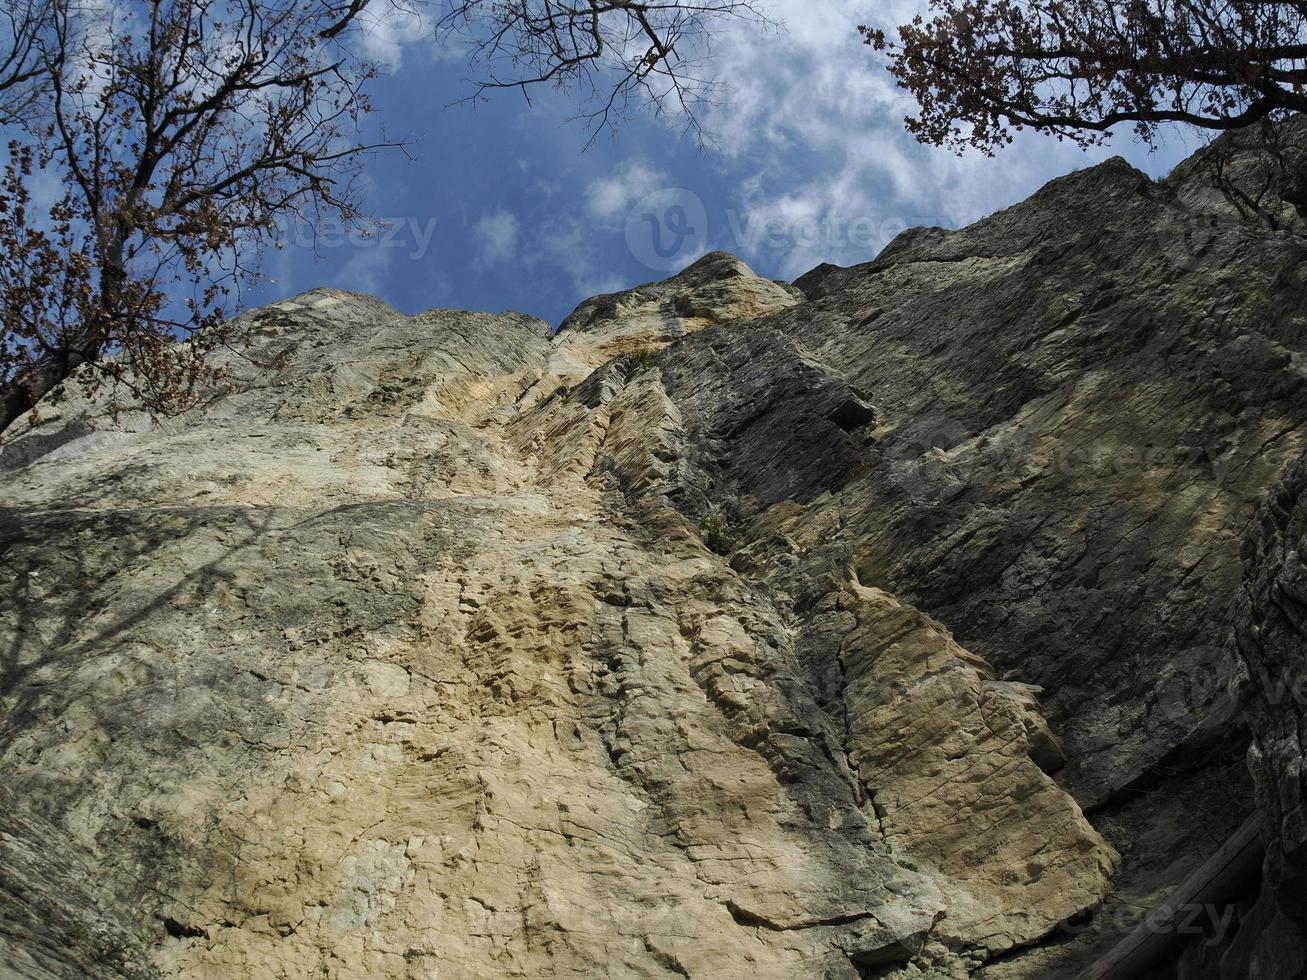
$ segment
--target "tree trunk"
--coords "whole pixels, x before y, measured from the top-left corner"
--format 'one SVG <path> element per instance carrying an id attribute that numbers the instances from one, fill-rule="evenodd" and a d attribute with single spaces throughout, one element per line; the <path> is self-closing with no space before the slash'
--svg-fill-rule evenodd
<path id="1" fill-rule="evenodd" d="M 51 361 L 35 366 L 6 385 L 0 398 L 0 434 L 4 433 L 15 422 L 33 407 L 71 373 L 74 367 Z"/>
<path id="2" fill-rule="evenodd" d="M 0 394 L 0 435 L 4 434 L 14 423 L 82 365 L 92 361 L 100 355 L 107 339 L 106 324 L 112 323 L 121 304 L 127 279 L 121 260 L 122 246 L 116 242 L 110 246 L 111 259 L 101 266 L 99 295 L 96 306 L 99 314 L 95 324 L 85 324 L 79 335 L 69 340 L 62 351 L 63 356 L 38 363 L 6 384 Z"/>
<path id="3" fill-rule="evenodd" d="M 1284 200 L 1291 204 L 1300 219 L 1307 224 L 1307 152 L 1292 162 L 1289 181 L 1283 194 Z"/>

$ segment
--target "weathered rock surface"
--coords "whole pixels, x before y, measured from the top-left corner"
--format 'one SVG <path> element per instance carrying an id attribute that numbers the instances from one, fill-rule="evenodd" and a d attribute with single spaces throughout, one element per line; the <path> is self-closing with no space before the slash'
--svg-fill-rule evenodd
<path id="1" fill-rule="evenodd" d="M 4 817 L 4 829 L 0 831 L 0 976 L 58 980 L 65 977 L 103 977 L 115 980 L 151 980 L 157 976 L 126 910 L 114 907 L 112 892 L 98 887 L 88 857 L 71 844 L 66 833 L 29 809 L 8 789 L 0 786 L 0 810 Z"/>
<path id="2" fill-rule="evenodd" d="M 520 399 L 539 386 L 555 348 L 546 325 L 525 317 L 448 313 L 402 318 L 367 298 L 323 290 L 254 314 L 250 361 L 230 364 L 236 390 L 193 418 L 141 431 L 74 404 L 114 439 L 67 444 L 10 475 L 5 513 L 5 764 L 15 787 L 91 853 L 92 874 L 115 891 L 165 976 L 664 975 L 800 974 L 806 970 L 853 975 L 852 961 L 904 961 L 917 952 L 945 905 L 935 877 L 900 867 L 861 807 L 832 721 L 813 703 L 781 614 L 702 547 L 694 527 L 672 514 L 635 521 L 598 471 L 575 469 L 554 479 L 506 439 Z"/>
<path id="3" fill-rule="evenodd" d="M 230 977 L 735 976 L 1070 977 L 1091 965 L 1238 828 L 1252 808 L 1240 720 L 1224 680 L 1242 534 L 1259 499 L 1305 443 L 1307 251 L 1295 237 L 1223 220 L 1193 249 L 1189 198 L 1114 161 L 1053 183 L 1027 202 L 962 231 L 913 230 L 864 267 L 819 267 L 793 287 L 762 280 L 734 257 L 711 253 L 673 279 L 585 302 L 557 332 L 525 315 L 436 311 L 406 318 L 368 297 L 321 289 L 246 315 L 251 347 L 224 363 L 231 387 L 183 419 L 151 421 L 126 404 L 70 398 L 2 448 L 0 748 L 22 858 L 0 851 L 0 885 L 26 879 L 106 909 L 88 952 L 60 960 L 51 941 L 22 919 L 0 919 L 0 964 L 37 962 L 51 975 Z M 1245 660 L 1300 670 L 1301 620 L 1293 611 L 1301 488 L 1292 471 L 1246 560 Z M 1249 715 L 1265 826 L 1301 822 L 1301 719 L 1264 704 Z M 1232 940 L 1263 963 L 1296 921 L 1300 849 L 1287 825 L 1260 918 Z"/>
<path id="4" fill-rule="evenodd" d="M 1253 735 L 1248 758 L 1257 784 L 1257 799 L 1263 840 L 1267 842 L 1264 880 L 1257 903 L 1250 913 L 1251 927 L 1239 936 L 1220 962 L 1220 977 L 1295 977 L 1307 974 L 1307 758 L 1307 455 L 1297 459 L 1260 507 L 1244 551 L 1245 585 L 1235 617 L 1246 695 L 1246 716 Z"/>
<path id="5" fill-rule="evenodd" d="M 1168 251 L 1169 228 L 1189 217 L 1169 191 L 1117 160 L 1053 182 L 1027 202 L 960 232 L 908 232 L 868 266 L 831 272 L 810 290 L 813 302 L 767 319 L 870 394 L 882 417 L 867 480 L 829 502 L 829 524 L 843 527 L 838 552 L 855 560 L 861 580 L 916 602 L 1001 670 L 1018 669 L 1025 681 L 1042 685 L 1070 759 L 1069 783 L 1086 804 L 1098 804 L 1156 764 L 1196 720 L 1193 712 L 1158 709 L 1159 687 L 1199 651 L 1224 643 L 1229 597 L 1238 589 L 1238 548 L 1253 505 L 1304 443 L 1307 397 L 1301 347 L 1307 285 L 1307 249 L 1297 239 L 1240 225 L 1219 226 L 1202 257 Z"/>

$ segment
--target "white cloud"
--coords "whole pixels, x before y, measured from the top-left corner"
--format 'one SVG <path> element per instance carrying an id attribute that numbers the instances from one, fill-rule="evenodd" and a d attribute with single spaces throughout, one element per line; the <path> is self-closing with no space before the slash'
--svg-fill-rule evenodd
<path id="1" fill-rule="evenodd" d="M 333 285 L 348 290 L 380 297 L 384 295 L 390 256 L 378 248 L 368 247 L 370 243 L 361 247 L 353 246 L 353 253 L 348 260 L 333 276 Z"/>
<path id="2" fill-rule="evenodd" d="M 404 2 L 384 2 L 380 4 L 370 4 L 358 17 L 362 53 L 366 58 L 392 71 L 400 66 L 405 47 L 419 41 L 427 42 L 424 47 L 431 48 L 432 29 L 422 16 L 419 9 Z"/>
<path id="3" fill-rule="evenodd" d="M 604 237 L 595 235 L 590 218 L 577 215 L 557 216 L 539 228 L 531 240 L 525 263 L 526 267 L 563 294 L 578 301 L 597 294 L 618 291 L 633 285 L 611 274 L 611 262 L 606 261 Z"/>
<path id="4" fill-rule="evenodd" d="M 510 211 L 500 209 L 480 219 L 473 227 L 472 232 L 473 240 L 477 250 L 476 257 L 478 262 L 485 265 L 507 262 L 515 257 L 518 237 L 518 220 Z"/>
<path id="5" fill-rule="evenodd" d="M 606 221 L 623 217 L 634 203 L 653 191 L 669 185 L 667 177 L 641 160 L 631 160 L 623 163 L 611 175 L 592 181 L 586 188 L 587 207 L 592 215 Z"/>
<path id="6" fill-rule="evenodd" d="M 915 107 L 907 94 L 898 89 L 880 57 L 861 42 L 855 26 L 869 18 L 864 0 L 832 0 L 816 5 L 807 0 L 772 0 L 767 13 L 784 24 L 774 33 L 740 25 L 716 40 L 711 68 L 725 89 L 721 103 L 704 114 L 703 121 L 718 144 L 723 169 L 738 177 L 732 233 L 737 250 L 749 261 L 766 255 L 791 277 L 824 260 L 846 264 L 870 259 L 898 228 L 925 223 L 959 226 L 1023 199 L 1052 177 L 1095 163 L 1117 152 L 1158 176 L 1190 150 L 1184 146 L 1151 155 L 1127 137 L 1115 148 L 1084 153 L 1072 145 L 1028 131 L 993 159 L 975 151 L 960 158 L 946 150 L 921 146 L 904 130 L 903 119 Z M 892 0 L 875 7 L 875 24 L 889 28 L 908 20 L 923 6 L 915 0 Z M 779 234 L 758 235 L 770 223 Z"/>

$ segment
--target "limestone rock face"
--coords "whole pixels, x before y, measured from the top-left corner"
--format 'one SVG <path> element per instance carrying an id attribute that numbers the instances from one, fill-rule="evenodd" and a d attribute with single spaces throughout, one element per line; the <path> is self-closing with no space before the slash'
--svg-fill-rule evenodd
<path id="1" fill-rule="evenodd" d="M 1169 190 L 1117 160 L 1055 181 L 1026 202 L 959 232 L 908 231 L 870 265 L 831 272 L 809 289 L 812 302 L 766 319 L 871 395 L 881 417 L 866 479 L 828 504 L 840 540 L 829 547 L 856 562 L 861 580 L 913 602 L 946 624 L 974 652 L 1042 687 L 1070 759 L 1066 781 L 1086 804 L 1102 804 L 1151 768 L 1202 719 L 1203 704 L 1170 704 L 1171 673 L 1227 639 L 1229 598 L 1238 590 L 1240 542 L 1255 503 L 1304 444 L 1307 396 L 1302 350 L 1307 248 L 1298 238 L 1241 225 L 1217 225 L 1200 256 L 1171 235 L 1190 215 Z"/>
<path id="2" fill-rule="evenodd" d="M 672 512 L 637 516 L 583 448 L 606 417 L 535 429 L 536 438 L 585 465 L 556 470 L 551 450 L 519 451 L 524 408 L 568 339 L 525 317 L 442 312 L 403 318 L 368 298 L 321 290 L 251 315 L 252 346 L 229 368 L 236 390 L 185 421 L 151 426 L 73 401 L 63 411 L 92 430 L 9 472 L 4 516 L 6 693 L 2 747 L 12 787 L 89 854 L 90 874 L 111 889 L 114 907 L 133 910 L 140 944 L 164 976 L 736 975 L 744 964 L 765 975 L 855 974 L 854 962 L 907 962 L 946 909 L 936 878 L 893 860 L 846 764 L 839 727 L 815 702 L 781 611 L 702 546 L 696 528 Z M 582 398 L 556 393 L 535 415 Z M 35 436 L 68 428 L 61 416 Z"/>
<path id="3" fill-rule="evenodd" d="M 0 762 L 5 773 L 0 888 L 46 914 L 0 917 L 0 965 L 30 976 L 307 977 L 1051 977 L 1088 969 L 1242 822 L 1252 807 L 1234 698 L 1225 685 L 1193 683 L 1192 663 L 1235 667 L 1228 645 L 1241 535 L 1261 495 L 1304 444 L 1304 248 L 1289 236 L 1223 222 L 1198 254 L 1173 234 L 1193 216 L 1183 195 L 1115 161 L 1056 182 L 1024 204 L 959 232 L 909 231 L 865 267 L 819 267 L 792 287 L 759 278 L 735 257 L 713 252 L 671 279 L 584 302 L 556 334 L 531 316 L 442 310 L 406 317 L 370 298 L 324 288 L 245 315 L 249 348 L 223 356 L 227 385 L 182 419 L 152 420 L 114 393 L 47 406 L 0 449 Z M 1243 614 L 1246 663 L 1291 660 L 1302 626 L 1279 594 L 1295 595 L 1296 502 L 1264 509 Z M 1283 886 L 1234 941 L 1258 957 L 1294 919 L 1294 719 L 1266 703 L 1250 714 L 1262 811 L 1284 814 Z M 1292 473 L 1276 500 L 1300 497 Z"/>
<path id="4" fill-rule="evenodd" d="M 160 975 L 146 956 L 126 909 L 115 908 L 112 890 L 99 888 L 87 855 L 71 844 L 66 833 L 33 811 L 8 789 L 0 786 L 0 803 L 5 821 L 0 837 L 0 976 L 29 978 L 104 977 L 113 980 L 153 980 Z"/>
<path id="5" fill-rule="evenodd" d="M 882 592 L 853 585 L 839 598 L 842 611 L 856 622 L 843 639 L 841 658 L 847 681 L 845 695 L 851 763 L 870 795 L 887 841 L 944 874 L 953 887 L 946 930 L 986 950 L 1006 950 L 1044 935 L 1052 925 L 1083 910 L 1085 883 L 1102 892 L 1118 858 L 1089 828 L 1077 806 L 1049 777 L 1065 761 L 1032 696 L 1038 689 L 994 680 L 988 664 L 958 646 L 941 626 Z"/>
<path id="6" fill-rule="evenodd" d="M 1297 458 L 1260 507 L 1244 551 L 1245 585 L 1235 616 L 1246 698 L 1246 716 L 1254 737 L 1248 755 L 1256 784 L 1262 836 L 1267 843 L 1264 883 L 1250 918 L 1255 927 L 1244 931 L 1220 963 L 1222 977 L 1292 978 L 1307 972 L 1307 856 L 1307 726 L 1307 549 L 1307 455 Z"/>

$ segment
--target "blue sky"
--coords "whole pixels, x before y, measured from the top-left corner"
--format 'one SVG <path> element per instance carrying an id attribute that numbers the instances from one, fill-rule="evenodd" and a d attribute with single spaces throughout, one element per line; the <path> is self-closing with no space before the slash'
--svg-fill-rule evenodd
<path id="1" fill-rule="evenodd" d="M 364 202 L 382 225 L 371 239 L 342 235 L 335 227 L 291 229 L 286 248 L 267 257 L 267 280 L 244 299 L 254 305 L 324 284 L 375 294 L 406 313 L 439 306 L 529 312 L 557 324 L 582 298 L 663 277 L 710 248 L 732 250 L 765 276 L 790 280 L 823 260 L 846 264 L 869 260 L 902 228 L 918 224 L 961 225 L 1023 199 L 1049 179 L 1117 153 L 1154 176 L 1161 176 L 1197 146 L 1178 133 L 1155 151 L 1122 134 L 1110 148 L 1088 152 L 1029 133 L 996 158 L 965 157 L 918 146 L 902 129 L 909 106 L 854 30 L 876 10 L 887 22 L 912 13 L 917 4 L 773 0 L 764 7 L 781 25 L 773 31 L 742 24 L 717 37 L 708 66 L 722 86 L 718 105 L 700 116 L 716 146 L 703 150 L 672 121 L 639 116 L 585 148 L 589 135 L 568 97 L 537 90 L 530 105 L 510 91 L 475 106 L 455 103 L 469 92 L 470 69 L 455 50 L 436 48 L 425 25 L 398 20 L 373 25 L 366 43 L 388 72 L 373 89 L 374 119 L 390 136 L 411 139 L 410 159 L 397 152 L 374 157 L 367 163 Z"/>

